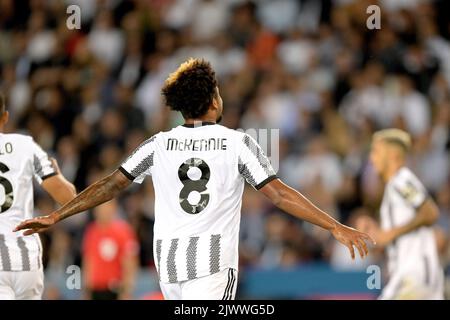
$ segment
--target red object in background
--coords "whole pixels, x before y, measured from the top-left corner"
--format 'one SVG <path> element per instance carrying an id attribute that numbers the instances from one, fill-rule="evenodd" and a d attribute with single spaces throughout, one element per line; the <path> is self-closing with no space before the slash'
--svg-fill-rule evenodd
<path id="1" fill-rule="evenodd" d="M 87 284 L 91 290 L 101 290 L 110 289 L 120 282 L 122 277 L 122 260 L 124 256 L 132 256 L 138 254 L 138 243 L 133 229 L 125 221 L 119 220 L 115 220 L 107 225 L 101 226 L 96 222 L 92 222 L 88 227 L 83 242 L 83 259 L 86 263 L 87 279 Z"/>
<path id="2" fill-rule="evenodd" d="M 141 297 L 141 300 L 164 300 L 164 297 L 161 292 L 151 292 Z"/>
<path id="3" fill-rule="evenodd" d="M 65 47 L 65 51 L 68 56 L 71 57 L 73 56 L 75 52 L 77 47 L 81 42 L 86 40 L 86 37 L 80 33 L 78 32 L 73 32 L 69 37 L 67 40 Z"/>
<path id="4" fill-rule="evenodd" d="M 247 52 L 250 63 L 258 68 L 265 68 L 272 63 L 273 59 L 276 54 L 276 50 L 279 43 L 279 40 L 277 36 L 269 31 L 264 29 L 261 26 L 261 30 L 257 34 L 251 43 L 247 46 Z"/>

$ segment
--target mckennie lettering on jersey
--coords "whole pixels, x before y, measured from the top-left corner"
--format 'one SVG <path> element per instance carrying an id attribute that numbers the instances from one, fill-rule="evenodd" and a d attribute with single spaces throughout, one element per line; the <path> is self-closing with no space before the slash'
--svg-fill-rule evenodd
<path id="1" fill-rule="evenodd" d="M 41 243 L 38 235 L 24 236 L 20 233 L 15 233 L 11 231 L 22 221 L 33 217 L 34 206 L 33 193 L 33 177 L 39 183 L 57 173 L 47 155 L 39 145 L 35 143 L 31 137 L 18 134 L 6 134 L 0 133 L 0 183 L 3 187 L 2 196 L 0 193 L 0 271 L 29 271 L 38 270 L 41 266 Z"/>
<path id="2" fill-rule="evenodd" d="M 146 176 L 152 175 L 155 194 L 154 256 L 161 283 L 172 283 L 189 280 L 219 272 L 227 268 L 238 269 L 238 239 L 242 198 L 245 180 L 257 189 L 276 178 L 276 174 L 264 152 L 255 140 L 248 135 L 213 123 L 204 123 L 200 126 L 183 125 L 166 132 L 160 132 L 142 143 L 122 164 L 119 169 L 131 180 L 140 184 Z"/>

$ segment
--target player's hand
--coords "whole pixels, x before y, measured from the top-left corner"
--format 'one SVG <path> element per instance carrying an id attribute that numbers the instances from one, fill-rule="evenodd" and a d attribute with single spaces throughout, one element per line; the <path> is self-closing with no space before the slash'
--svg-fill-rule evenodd
<path id="1" fill-rule="evenodd" d="M 375 237 L 378 232 L 380 228 L 380 227 L 377 221 L 371 217 L 367 215 L 362 215 L 358 217 L 357 217 L 355 221 L 354 226 L 356 229 L 360 231 L 368 234 L 373 238 L 376 240 Z"/>
<path id="2" fill-rule="evenodd" d="M 378 248 L 382 249 L 392 242 L 396 237 L 396 232 L 394 229 L 388 230 L 382 230 L 377 222 L 372 218 L 368 216 L 362 216 L 357 218 L 356 224 L 356 228 L 370 235 L 376 242 Z"/>
<path id="3" fill-rule="evenodd" d="M 368 234 L 361 232 L 357 230 L 341 224 L 337 224 L 335 228 L 331 230 L 332 235 L 340 242 L 345 245 L 349 249 L 352 259 L 355 259 L 355 254 L 354 247 L 356 247 L 362 259 L 363 258 L 368 255 L 368 249 L 366 241 L 372 242 L 370 243 L 375 244 L 375 242 Z"/>
<path id="4" fill-rule="evenodd" d="M 382 248 L 384 248 L 396 239 L 396 233 L 394 229 L 384 231 L 384 230 L 379 229 L 373 236 L 377 243 L 377 247 Z"/>
<path id="5" fill-rule="evenodd" d="M 48 216 L 44 216 L 31 219 L 25 221 L 19 224 L 14 230 L 14 232 L 20 231 L 21 230 L 25 230 L 24 235 L 31 235 L 31 234 L 43 232 L 56 223 L 56 219 L 51 215 L 46 215 Z"/>

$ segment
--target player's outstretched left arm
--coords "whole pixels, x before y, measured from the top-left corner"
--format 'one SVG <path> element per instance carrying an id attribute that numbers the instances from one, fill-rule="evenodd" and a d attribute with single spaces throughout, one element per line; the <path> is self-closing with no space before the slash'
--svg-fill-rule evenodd
<path id="1" fill-rule="evenodd" d="M 28 235 L 45 230 L 59 221 L 81 212 L 85 211 L 110 200 L 117 196 L 121 191 L 131 184 L 131 180 L 126 177 L 123 173 L 116 169 L 113 173 L 94 183 L 80 193 L 73 199 L 60 208 L 49 215 L 27 220 L 18 225 L 13 231 L 26 230 L 23 235 Z"/>
<path id="2" fill-rule="evenodd" d="M 294 216 L 319 226 L 331 232 L 335 238 L 349 249 L 352 259 L 356 258 L 355 257 L 354 247 L 356 247 L 361 257 L 365 257 L 368 253 L 368 249 L 366 243 L 368 241 L 375 243 L 369 235 L 344 225 L 340 223 L 314 205 L 299 192 L 288 186 L 278 179 L 275 179 L 265 185 L 259 190 L 267 196 L 272 202 L 275 205 L 282 210 Z"/>

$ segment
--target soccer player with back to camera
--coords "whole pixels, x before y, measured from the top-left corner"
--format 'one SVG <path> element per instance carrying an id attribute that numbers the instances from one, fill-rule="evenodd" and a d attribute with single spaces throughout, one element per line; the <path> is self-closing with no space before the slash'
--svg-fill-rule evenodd
<path id="1" fill-rule="evenodd" d="M 365 216 L 360 217 L 356 225 L 370 234 L 377 242 L 377 246 L 387 250 L 389 280 L 378 299 L 388 300 L 395 299 L 431 299 L 438 300 L 443 299 L 443 293 L 444 279 L 439 260 L 436 241 L 432 226 L 437 221 L 439 214 L 438 208 L 422 184 L 410 169 L 406 167 L 406 157 L 411 145 L 411 139 L 409 134 L 399 129 L 386 129 L 374 133 L 370 156 L 371 162 L 385 184 L 383 198 L 380 210 L 381 227 L 374 219 Z"/>
<path id="2" fill-rule="evenodd" d="M 200 59 L 189 59 L 166 79 L 162 92 L 168 106 L 184 115 L 185 124 L 168 131 L 158 133 L 142 143 L 113 173 L 90 186 L 69 203 L 48 216 L 24 221 L 15 230 L 27 229 L 25 235 L 38 232 L 72 215 L 86 210 L 115 197 L 132 182 L 141 183 L 147 174 L 152 176 L 155 194 L 154 254 L 162 292 L 166 299 L 235 299 L 238 261 L 238 239 L 241 203 L 245 180 L 271 200 L 276 206 L 298 218 L 303 219 L 330 231 L 333 236 L 348 248 L 353 258 L 355 246 L 363 258 L 368 252 L 365 241 L 372 240 L 368 235 L 341 224 L 315 206 L 298 192 L 289 187 L 278 179 L 268 159 L 256 141 L 248 135 L 217 124 L 222 116 L 223 107 L 214 70 L 208 62 Z"/>
<path id="3" fill-rule="evenodd" d="M 75 187 L 62 176 L 55 160 L 50 158 L 30 136 L 19 134 L 8 134 L 2 133 L 9 118 L 4 96 L 0 93 L 0 182 L 3 195 L 0 202 L 0 300 L 8 300 L 41 299 L 44 285 L 43 281 L 42 254 L 41 244 L 39 236 L 24 237 L 20 234 L 11 231 L 20 221 L 33 217 L 34 204 L 33 199 L 33 177 L 46 192 L 57 202 L 61 205 L 74 198 L 76 194 Z"/>

